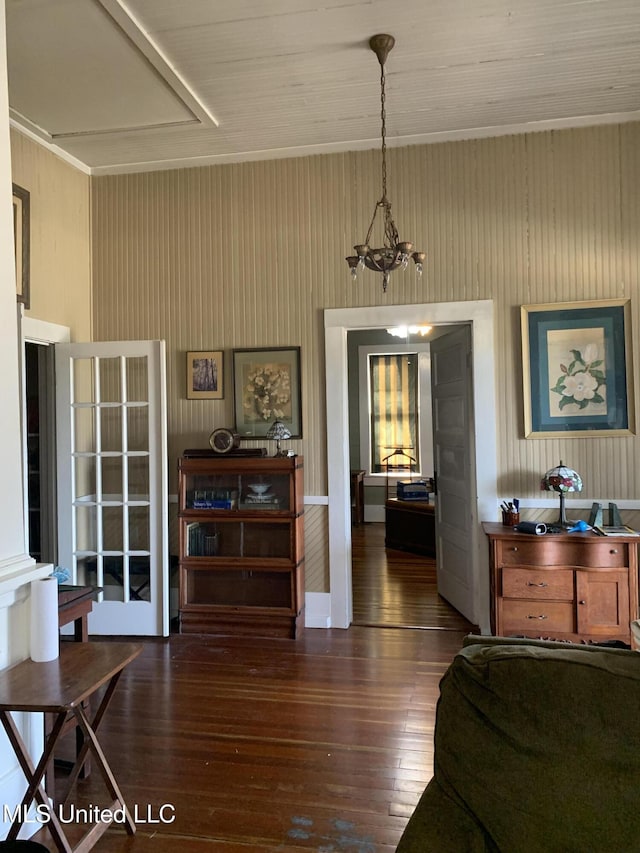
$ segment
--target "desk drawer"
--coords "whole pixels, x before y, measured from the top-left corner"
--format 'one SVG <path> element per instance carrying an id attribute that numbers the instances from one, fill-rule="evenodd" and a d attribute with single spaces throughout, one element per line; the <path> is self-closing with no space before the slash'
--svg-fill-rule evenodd
<path id="1" fill-rule="evenodd" d="M 582 538 L 571 539 L 568 534 L 566 540 L 555 537 L 547 538 L 543 536 L 534 537 L 529 541 L 504 541 L 500 543 L 499 563 L 506 566 L 570 566 L 614 568 L 621 568 L 629 565 L 628 550 L 628 543 L 603 540 L 596 537 L 590 539 Z"/>
<path id="2" fill-rule="evenodd" d="M 574 606 L 572 602 L 553 602 L 530 600 L 509 600 L 505 599 L 502 603 L 502 618 L 504 635 L 523 633 L 528 635 L 537 634 L 545 637 L 554 632 L 574 632 Z"/>
<path id="3" fill-rule="evenodd" d="M 502 593 L 504 597 L 514 599 L 557 600 L 574 601 L 574 572 L 569 569 L 561 569 L 549 571 L 521 568 L 504 567 L 502 571 Z"/>

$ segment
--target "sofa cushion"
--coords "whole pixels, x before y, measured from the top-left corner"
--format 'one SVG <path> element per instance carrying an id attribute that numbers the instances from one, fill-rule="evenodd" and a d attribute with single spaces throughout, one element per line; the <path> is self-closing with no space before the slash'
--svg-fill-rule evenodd
<path id="1" fill-rule="evenodd" d="M 474 823 L 485 847 L 460 847 L 458 853 L 492 849 L 501 853 L 598 853 L 640 850 L 640 656 L 636 652 L 501 638 L 470 638 L 442 679 L 435 728 L 435 777 L 439 799 L 457 805 L 447 809 L 449 816 L 456 813 L 464 826 Z M 399 845 L 399 850 L 450 851 L 442 831 L 423 837 L 423 847 Z M 407 841 L 414 837 L 413 816 L 407 829 Z M 415 812 L 425 807 L 422 800 Z"/>
<path id="2" fill-rule="evenodd" d="M 457 797 L 453 798 L 443 791 L 435 776 L 427 786 L 403 834 L 400 844 L 397 849 L 401 853 L 499 853 L 490 838 L 488 838 L 472 814 L 466 810 Z"/>

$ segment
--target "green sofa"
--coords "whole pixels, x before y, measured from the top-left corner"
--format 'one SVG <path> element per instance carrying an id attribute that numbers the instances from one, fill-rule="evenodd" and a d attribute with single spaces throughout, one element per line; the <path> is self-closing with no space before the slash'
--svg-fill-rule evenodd
<path id="1" fill-rule="evenodd" d="M 640 653 L 629 650 L 505 638 L 469 637 L 443 678 L 436 714 L 434 775 L 408 823 L 396 853 L 640 853 Z"/>

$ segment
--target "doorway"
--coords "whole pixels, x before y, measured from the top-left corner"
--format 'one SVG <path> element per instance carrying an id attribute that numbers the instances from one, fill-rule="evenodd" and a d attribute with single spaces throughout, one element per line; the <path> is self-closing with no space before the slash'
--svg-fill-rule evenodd
<path id="1" fill-rule="evenodd" d="M 55 389 L 54 344 L 68 342 L 70 338 L 70 328 L 22 315 L 21 325 L 23 372 L 23 420 L 25 519 L 25 528 L 28 539 L 28 551 L 37 561 L 54 564 L 58 563 L 57 534 L 57 519 L 55 414 Z"/>
<path id="2" fill-rule="evenodd" d="M 473 505 L 473 538 L 469 570 L 474 606 L 473 621 L 484 632 L 489 632 L 488 553 L 479 525 L 481 519 L 494 516 L 497 501 L 496 484 L 496 439 L 495 418 L 488 416 L 495 411 L 493 304 L 490 300 L 469 302 L 439 303 L 343 309 L 328 309 L 324 311 L 326 375 L 332 377 L 331 386 L 327 385 L 327 420 L 328 474 L 328 494 L 331 626 L 346 628 L 351 624 L 353 612 L 351 566 L 352 553 L 349 478 L 350 462 L 348 434 L 347 332 L 352 329 L 379 328 L 395 325 L 468 323 L 472 330 L 474 408 L 479 414 L 475 427 L 475 452 L 473 460 L 478 493 Z"/>
<path id="3" fill-rule="evenodd" d="M 464 545 L 470 538 L 467 530 L 464 537 L 454 536 L 437 536 L 441 551 L 436 565 L 433 495 L 427 507 L 420 502 L 396 504 L 397 482 L 407 478 L 431 483 L 435 474 L 432 400 L 432 348 L 439 366 L 433 377 L 443 381 L 441 351 L 447 363 L 446 373 L 444 407 L 437 396 L 440 428 L 438 450 L 442 451 L 442 418 L 453 413 L 453 422 L 445 432 L 465 436 L 462 455 L 447 440 L 443 460 L 443 500 L 455 522 L 469 515 L 460 509 L 474 492 L 464 464 L 473 446 L 473 436 L 459 405 L 451 406 L 451 372 L 459 361 L 466 376 L 470 371 L 468 325 L 446 324 L 410 332 L 407 328 L 352 330 L 347 333 L 349 368 L 349 443 L 352 469 L 363 473 L 364 523 L 352 526 L 352 579 L 353 621 L 354 625 L 470 630 L 473 624 L 461 615 L 472 611 L 466 587 L 462 596 L 457 588 L 448 595 L 450 577 L 466 577 L 457 567 L 469 563 Z M 455 460 L 454 481 L 449 483 L 451 460 Z M 449 529 L 446 523 L 438 527 L 441 535 Z M 383 463 L 393 461 L 391 470 Z"/>
<path id="4" fill-rule="evenodd" d="M 54 371 L 52 348 L 43 344 L 27 341 L 24 346 L 25 404 L 27 489 L 27 518 L 28 552 L 37 563 L 57 563 L 55 469 Z"/>

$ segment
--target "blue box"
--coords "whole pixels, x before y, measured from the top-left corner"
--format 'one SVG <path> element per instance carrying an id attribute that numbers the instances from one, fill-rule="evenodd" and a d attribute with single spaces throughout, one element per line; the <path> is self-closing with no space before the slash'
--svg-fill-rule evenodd
<path id="1" fill-rule="evenodd" d="M 425 480 L 415 480 L 413 481 L 398 481 L 396 491 L 396 495 L 399 500 L 419 500 L 428 501 L 429 494 Z"/>

